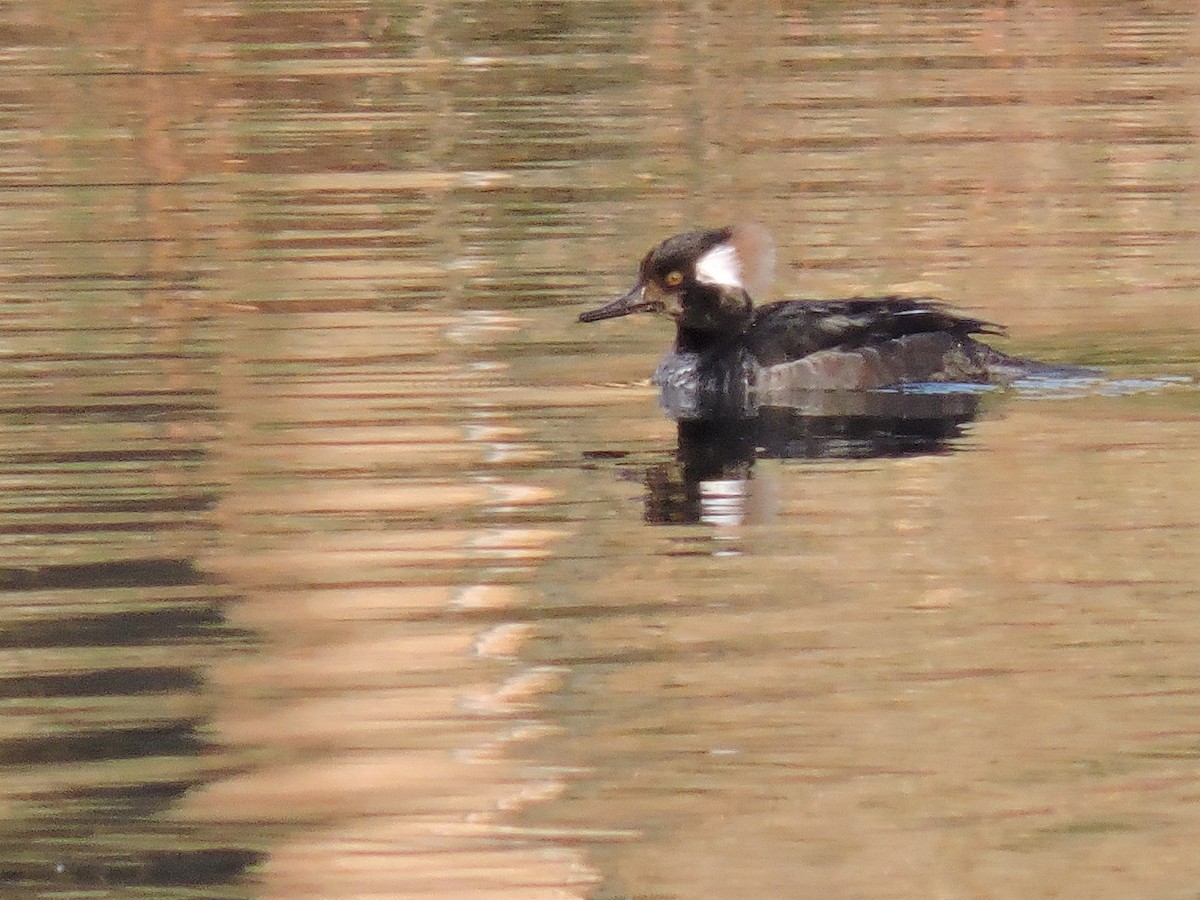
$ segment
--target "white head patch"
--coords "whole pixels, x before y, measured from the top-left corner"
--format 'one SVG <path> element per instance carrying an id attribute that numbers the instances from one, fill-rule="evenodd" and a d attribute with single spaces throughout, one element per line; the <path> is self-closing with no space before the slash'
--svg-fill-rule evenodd
<path id="1" fill-rule="evenodd" d="M 766 293 L 773 280 L 776 253 L 773 240 L 765 227 L 756 223 L 743 223 L 733 226 L 730 240 L 713 247 L 697 260 L 695 275 L 698 282 L 741 289 L 753 297 L 760 297 Z"/>
<path id="2" fill-rule="evenodd" d="M 741 260 L 733 243 L 721 243 L 710 249 L 697 260 L 695 271 L 696 280 L 701 283 L 744 289 Z"/>

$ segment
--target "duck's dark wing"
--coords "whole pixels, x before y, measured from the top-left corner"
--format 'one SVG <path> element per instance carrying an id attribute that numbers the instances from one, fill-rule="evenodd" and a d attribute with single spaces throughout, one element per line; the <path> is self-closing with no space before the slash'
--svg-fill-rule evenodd
<path id="1" fill-rule="evenodd" d="M 794 360 L 825 349 L 852 349 L 914 334 L 939 333 L 965 338 L 973 334 L 1004 334 L 1002 327 L 986 321 L 958 314 L 936 299 L 890 296 L 875 298 L 855 298 L 832 301 L 793 300 L 767 305 L 756 310 L 753 320 L 745 335 L 747 346 L 762 365 L 769 365 Z"/>

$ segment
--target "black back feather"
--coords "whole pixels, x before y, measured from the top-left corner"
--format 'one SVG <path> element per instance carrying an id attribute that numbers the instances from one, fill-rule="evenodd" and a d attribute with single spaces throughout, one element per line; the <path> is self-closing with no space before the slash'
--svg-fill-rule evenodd
<path id="1" fill-rule="evenodd" d="M 854 298 L 832 301 L 791 300 L 767 305 L 757 309 L 744 336 L 745 344 L 762 365 L 771 365 L 792 360 L 826 349 L 854 349 L 864 345 L 915 334 L 938 332 L 964 338 L 974 334 L 1004 334 L 1004 329 L 996 324 L 957 313 L 935 298 L 885 296 L 874 298 Z"/>

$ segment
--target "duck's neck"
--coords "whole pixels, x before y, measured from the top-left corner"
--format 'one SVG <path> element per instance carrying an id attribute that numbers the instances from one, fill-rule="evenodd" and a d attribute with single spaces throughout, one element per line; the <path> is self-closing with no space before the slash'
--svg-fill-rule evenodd
<path id="1" fill-rule="evenodd" d="M 703 355 L 722 352 L 741 343 L 744 333 L 751 323 L 754 316 L 752 300 L 742 288 L 723 285 L 696 285 L 683 295 L 676 321 L 676 351 L 680 353 L 699 353 Z"/>
<path id="2" fill-rule="evenodd" d="M 746 384 L 756 367 L 755 361 L 745 342 L 743 331 L 716 333 L 678 327 L 674 351 L 679 354 L 696 354 L 698 358 L 695 371 L 699 388 L 706 392 L 726 393 Z"/>
<path id="3" fill-rule="evenodd" d="M 728 339 L 722 340 L 722 336 L 712 332 L 693 329 L 678 325 L 675 341 L 675 352 L 680 353 L 696 353 L 704 355 L 719 348 Z"/>
<path id="4" fill-rule="evenodd" d="M 682 326 L 677 326 L 674 350 L 678 353 L 695 353 L 705 357 L 712 357 L 725 355 L 745 346 L 745 329 L 719 332 L 692 329 Z"/>

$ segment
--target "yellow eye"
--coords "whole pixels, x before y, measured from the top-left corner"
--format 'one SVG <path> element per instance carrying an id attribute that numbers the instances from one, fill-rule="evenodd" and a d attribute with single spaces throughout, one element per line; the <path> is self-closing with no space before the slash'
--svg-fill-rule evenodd
<path id="1" fill-rule="evenodd" d="M 673 270 L 666 275 L 664 279 L 665 284 L 669 287 L 677 287 L 683 282 L 684 278 L 683 274 L 677 270 Z"/>

